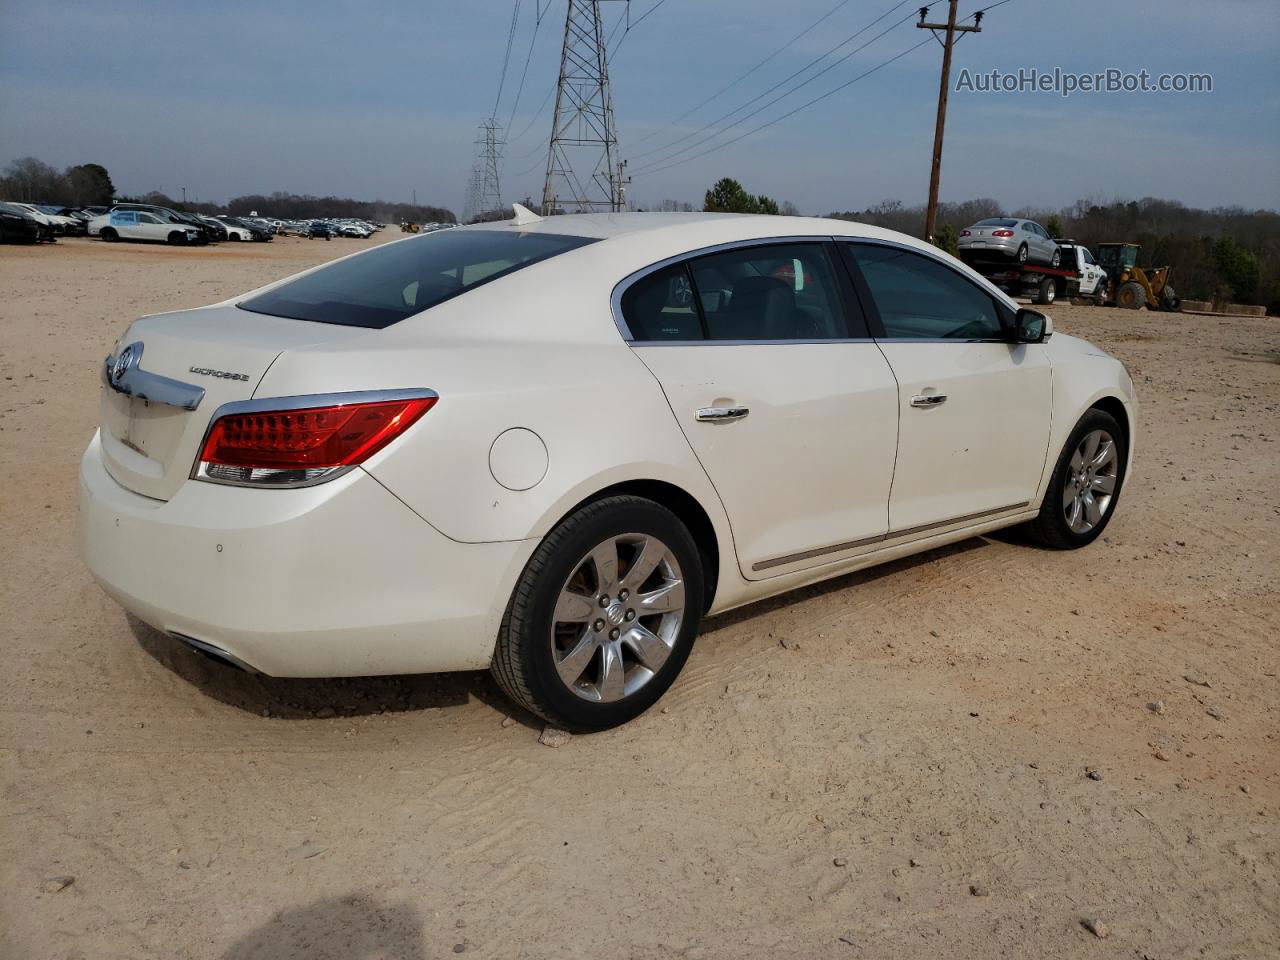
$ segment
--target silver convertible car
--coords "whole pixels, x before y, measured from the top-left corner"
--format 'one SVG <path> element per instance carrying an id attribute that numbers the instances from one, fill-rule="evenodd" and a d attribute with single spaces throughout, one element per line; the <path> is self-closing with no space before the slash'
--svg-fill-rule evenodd
<path id="1" fill-rule="evenodd" d="M 140 318 L 123 332 L 101 370 L 101 425 L 81 461 L 82 528 L 87 565 L 108 593 L 139 618 L 181 642 L 236 666 L 282 677 L 348 676 L 489 668 L 512 699 L 552 722 L 579 731 L 615 726 L 648 709 L 677 678 L 705 617 L 833 576 L 1016 524 L 1052 548 L 1087 547 L 1113 516 L 1133 450 L 1136 399 L 1124 366 L 1090 343 L 1053 331 L 1049 317 L 1018 306 L 975 272 L 926 243 L 875 227 L 833 220 L 703 214 L 630 214 L 539 217 L 522 210 L 514 220 L 425 234 L 385 244 L 208 307 Z"/>

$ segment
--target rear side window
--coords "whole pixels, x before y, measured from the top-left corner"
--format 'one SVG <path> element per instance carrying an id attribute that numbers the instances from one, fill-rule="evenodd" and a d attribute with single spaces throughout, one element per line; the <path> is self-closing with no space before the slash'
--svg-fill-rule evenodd
<path id="1" fill-rule="evenodd" d="M 628 287 L 621 300 L 622 312 L 633 341 L 804 341 L 848 338 L 849 333 L 837 282 L 823 243 L 791 243 L 748 246 L 699 257 L 661 269 Z"/>
<path id="2" fill-rule="evenodd" d="M 440 232 L 396 242 L 330 265 L 238 304 L 244 310 L 295 319 L 379 329 L 384 328 L 476 287 L 543 260 L 596 241 L 592 238 L 500 230 L 458 231 Z"/>
<path id="3" fill-rule="evenodd" d="M 682 341 L 704 339 L 700 318 L 694 303 L 692 287 L 686 264 L 681 263 L 660 270 L 641 279 L 625 291 L 621 302 L 622 310 L 633 339 L 637 341 L 677 340 Z"/>

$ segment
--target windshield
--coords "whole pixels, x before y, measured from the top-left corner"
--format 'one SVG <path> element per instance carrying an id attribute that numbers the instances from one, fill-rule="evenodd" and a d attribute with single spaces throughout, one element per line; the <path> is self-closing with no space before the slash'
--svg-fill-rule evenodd
<path id="1" fill-rule="evenodd" d="M 992 218 L 979 221 L 975 226 L 984 227 L 995 227 L 1010 228 L 1016 226 L 1018 221 L 1010 219 L 1006 219 Z"/>
<path id="2" fill-rule="evenodd" d="M 295 319 L 381 329 L 502 276 L 595 241 L 590 238 L 528 232 L 477 230 L 435 234 L 399 241 L 335 263 L 238 304 L 244 310 Z"/>

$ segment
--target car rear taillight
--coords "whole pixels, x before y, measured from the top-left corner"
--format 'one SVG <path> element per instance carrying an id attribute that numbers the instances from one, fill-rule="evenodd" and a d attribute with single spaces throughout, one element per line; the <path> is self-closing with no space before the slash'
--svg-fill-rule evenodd
<path id="1" fill-rule="evenodd" d="M 999 230 L 993 231 L 992 236 L 997 237 L 1011 237 L 1014 235 L 1012 230 L 1003 230 Z"/>
<path id="2" fill-rule="evenodd" d="M 331 480 L 365 461 L 405 431 L 435 404 L 439 398 L 431 391 L 414 391 L 389 398 L 382 394 L 348 394 L 340 400 L 333 397 L 287 398 L 230 404 L 209 428 L 192 477 L 229 484 L 263 486 L 301 486 Z"/>
<path id="3" fill-rule="evenodd" d="M 965 229 L 960 232 L 959 237 L 966 237 L 971 235 L 970 230 Z"/>

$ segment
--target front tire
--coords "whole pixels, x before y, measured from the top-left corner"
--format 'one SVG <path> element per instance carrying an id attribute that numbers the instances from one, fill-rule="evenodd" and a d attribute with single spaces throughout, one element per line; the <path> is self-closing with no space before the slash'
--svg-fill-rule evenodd
<path id="1" fill-rule="evenodd" d="M 1025 527 L 1029 536 L 1038 542 L 1057 549 L 1076 549 L 1092 543 L 1105 529 L 1113 514 L 1122 488 L 1127 461 L 1127 445 L 1123 431 L 1114 417 L 1095 407 L 1084 415 L 1073 430 L 1059 458 L 1045 495 L 1039 516 Z"/>
<path id="2" fill-rule="evenodd" d="M 115 242 L 118 238 L 118 233 L 112 228 L 108 227 L 104 227 L 100 232 L 101 239 L 106 242 Z"/>
<path id="3" fill-rule="evenodd" d="M 513 701 L 556 726 L 578 732 L 600 731 L 625 723 L 647 710 L 670 687 L 688 657 L 703 611 L 703 570 L 698 548 L 685 525 L 670 511 L 651 500 L 620 494 L 589 504 L 562 521 L 537 548 L 518 581 L 499 632 L 491 673 Z"/>
<path id="4" fill-rule="evenodd" d="M 1135 281 L 1128 281 L 1120 286 L 1116 294 L 1116 305 L 1122 308 L 1136 310 L 1141 309 L 1147 302 L 1146 292 L 1142 285 Z"/>

